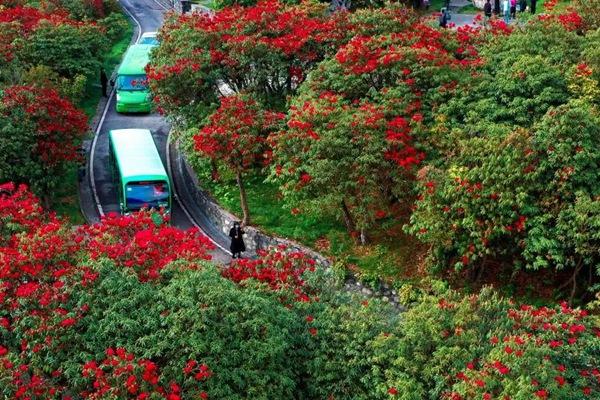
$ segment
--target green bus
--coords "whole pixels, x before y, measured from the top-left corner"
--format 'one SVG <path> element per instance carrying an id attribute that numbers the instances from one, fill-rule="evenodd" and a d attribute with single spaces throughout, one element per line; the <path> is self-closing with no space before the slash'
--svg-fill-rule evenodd
<path id="1" fill-rule="evenodd" d="M 145 68 L 148 63 L 151 50 L 156 46 L 149 44 L 136 44 L 129 47 L 117 72 L 116 82 L 116 108 L 117 112 L 150 112 L 152 104 L 150 92 L 148 86 Z"/>
<path id="2" fill-rule="evenodd" d="M 125 214 L 145 208 L 159 208 L 169 212 L 171 207 L 171 185 L 150 131 L 146 129 L 119 129 L 109 131 L 110 155 L 110 161 L 113 179 L 117 186 L 121 213 Z"/>

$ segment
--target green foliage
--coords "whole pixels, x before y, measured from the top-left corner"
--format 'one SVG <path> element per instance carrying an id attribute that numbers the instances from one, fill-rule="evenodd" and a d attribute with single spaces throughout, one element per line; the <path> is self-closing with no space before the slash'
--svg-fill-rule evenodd
<path id="1" fill-rule="evenodd" d="M 67 24 L 56 25 L 42 21 L 39 27 L 27 38 L 19 56 L 22 62 L 33 66 L 42 64 L 49 67 L 60 75 L 68 78 L 72 78 L 79 74 L 90 76 L 98 73 L 102 58 L 107 48 L 106 38 L 99 27 L 91 25 L 74 26 Z"/>
<path id="2" fill-rule="evenodd" d="M 541 390 L 545 390 L 550 398 L 564 399 L 581 398 L 586 386 L 593 394 L 598 388 L 594 378 L 587 378 L 599 350 L 594 331 L 597 320 L 585 316 L 585 312 L 570 309 L 566 305 L 552 308 L 523 306 L 519 309 L 487 288 L 477 295 L 465 297 L 451 291 L 427 297 L 403 316 L 400 336 L 390 345 L 386 346 L 383 353 L 394 367 L 388 370 L 388 384 L 403 392 L 398 398 L 407 399 L 437 399 L 446 397 L 456 399 L 480 398 L 486 393 L 496 398 L 532 399 Z M 402 390 L 407 383 L 412 390 L 409 394 Z"/>
<path id="3" fill-rule="evenodd" d="M 487 71 L 461 92 L 457 98 L 450 101 L 447 109 L 443 110 L 445 114 L 452 117 L 454 125 L 463 121 L 474 126 L 473 130 L 480 129 L 480 125 L 491 123 L 502 124 L 509 126 L 517 125 L 526 127 L 530 126 L 542 117 L 550 107 L 566 103 L 569 97 L 565 73 L 559 67 L 554 65 L 546 58 L 541 56 L 519 55 L 510 54 L 502 57 L 497 64 L 491 64 Z"/>
<path id="4" fill-rule="evenodd" d="M 316 330 L 310 344 L 310 354 L 307 361 L 304 383 L 307 390 L 307 399 L 347 398 L 358 399 L 384 399 L 388 398 L 384 375 L 390 366 L 382 359 L 379 347 L 381 342 L 386 342 L 390 334 L 395 331 L 394 324 L 400 319 L 387 305 L 372 299 L 358 306 L 355 302 L 342 303 L 335 307 L 320 305 L 314 305 L 310 315 L 315 319 L 310 325 Z"/>
<path id="5" fill-rule="evenodd" d="M 55 88 L 61 96 L 66 98 L 75 103 L 79 103 L 85 94 L 87 83 L 87 77 L 83 75 L 79 74 L 72 78 L 60 77 L 58 73 L 54 71 L 49 67 L 45 65 L 39 65 L 31 68 L 23 73 L 22 80 L 24 84 L 38 87 Z"/>
<path id="6" fill-rule="evenodd" d="M 108 262 L 94 263 L 100 274 L 97 285 L 92 288 L 80 288 L 73 294 L 80 304 L 89 304 L 89 311 L 80 323 L 82 331 L 67 339 L 72 347 L 81 353 L 84 359 L 101 358 L 103 350 L 108 347 L 124 347 L 138 356 L 160 361 L 166 381 L 174 380 L 181 375 L 181 366 L 191 359 L 199 359 L 209 365 L 216 378 L 207 383 L 206 389 L 213 398 L 241 399 L 250 397 L 266 399 L 291 398 L 295 388 L 295 365 L 289 361 L 294 359 L 294 342 L 298 329 L 298 318 L 274 298 L 262 295 L 258 289 L 241 289 L 231 282 L 222 278 L 214 266 L 206 264 L 198 271 L 179 272 L 176 264 L 163 272 L 163 281 L 155 284 L 142 283 L 127 269 L 117 269 Z M 72 379 L 78 382 L 75 365 L 83 360 L 76 353 L 68 358 L 73 362 Z"/>
<path id="7" fill-rule="evenodd" d="M 99 24 L 104 27 L 106 34 L 107 39 L 112 43 L 117 42 L 127 32 L 129 25 L 127 18 L 120 12 L 113 12 L 106 17 L 100 20 Z"/>
<path id="8" fill-rule="evenodd" d="M 488 259 L 505 260 L 514 263 L 523 262 L 527 268 L 573 269 L 576 275 L 582 267 L 595 269 L 599 261 L 593 254 L 597 244 L 597 238 L 583 221 L 586 216 L 592 217 L 596 211 L 594 199 L 600 194 L 599 157 L 600 120 L 597 109 L 578 100 L 550 110 L 530 132 L 520 129 L 502 134 L 480 131 L 481 136 L 463 139 L 454 156 L 447 160 L 447 167 L 443 169 L 430 169 L 424 177 L 420 191 L 422 198 L 411 218 L 410 231 L 433 246 L 433 254 L 439 266 L 453 265 L 457 268 L 473 264 L 483 269 Z"/>

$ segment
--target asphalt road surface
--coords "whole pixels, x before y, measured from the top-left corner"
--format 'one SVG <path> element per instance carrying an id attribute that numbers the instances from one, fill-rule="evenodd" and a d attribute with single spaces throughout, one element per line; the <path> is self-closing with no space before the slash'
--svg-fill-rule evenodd
<path id="1" fill-rule="evenodd" d="M 92 193 L 99 213 L 103 215 L 113 212 L 119 213 L 119 204 L 115 184 L 112 179 L 109 164 L 109 145 L 108 134 L 110 130 L 116 129 L 139 128 L 151 130 L 156 144 L 166 169 L 168 170 L 167 155 L 167 140 L 170 127 L 166 120 L 156 113 L 146 114 L 123 114 L 117 113 L 115 108 L 116 96 L 114 92 L 110 98 L 99 125 L 90 153 L 90 181 Z M 168 10 L 160 3 L 154 0 L 121 0 L 122 5 L 135 22 L 134 39 L 141 33 L 157 31 L 162 24 L 164 15 Z M 172 204 L 171 215 L 171 224 L 182 229 L 187 229 L 196 226 L 178 200 L 174 199 Z M 215 261 L 225 262 L 229 260 L 229 255 L 218 247 L 213 254 Z"/>

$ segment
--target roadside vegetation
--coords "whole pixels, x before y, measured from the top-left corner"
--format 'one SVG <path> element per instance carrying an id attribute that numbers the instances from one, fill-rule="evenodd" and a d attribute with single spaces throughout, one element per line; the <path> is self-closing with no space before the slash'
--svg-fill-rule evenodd
<path id="1" fill-rule="evenodd" d="M 235 260 L 228 268 L 219 269 L 210 262 L 211 242 L 196 231 L 182 231 L 170 226 L 159 216 L 143 212 L 124 217 L 107 217 L 102 224 L 76 227 L 43 211 L 38 200 L 23 186 L 0 185 L 0 279 L 2 289 L 0 299 L 0 394 L 5 398 L 60 399 L 68 398 L 170 399 L 285 399 L 355 398 L 360 399 L 456 399 L 503 398 L 554 399 L 595 398 L 600 390 L 598 365 L 600 338 L 597 317 L 563 303 L 550 307 L 535 307 L 501 298 L 490 287 L 468 297 L 449 289 L 441 281 L 431 281 L 427 290 L 410 299 L 412 307 L 402 314 L 378 300 L 366 300 L 341 291 L 339 277 L 302 254 L 279 249 L 262 252 L 257 260 Z"/>
<path id="2" fill-rule="evenodd" d="M 508 294 L 549 301 L 564 297 L 585 302 L 593 298 L 593 289 L 598 282 L 595 229 L 591 227 L 598 189 L 594 184 L 599 173 L 595 159 L 598 134 L 597 24 L 581 16 L 574 8 L 547 1 L 544 13 L 515 26 L 493 19 L 486 29 L 468 27 L 442 31 L 403 7 L 371 8 L 325 17 L 317 4 L 287 5 L 265 1 L 252 6 L 224 8 L 213 20 L 199 14 L 166 21 L 163 40 L 154 58 L 149 79 L 159 110 L 172 119 L 188 156 L 203 182 L 224 207 L 263 229 L 299 241 L 321 251 L 372 281 L 389 280 L 398 287 L 433 274 L 469 290 L 490 282 Z M 223 119 L 223 83 L 238 96 L 254 106 L 243 122 L 223 129 L 210 128 L 212 121 Z M 247 131 L 255 115 L 267 112 L 285 115 L 284 128 Z M 229 166 L 236 165 L 249 177 L 245 181 L 236 179 Z M 580 239 L 575 239 L 575 232 L 590 232 Z M 560 156 L 553 148 L 564 142 Z"/>
<path id="3" fill-rule="evenodd" d="M 77 169 L 82 161 L 77 150 L 87 133 L 86 120 L 93 117 L 101 96 L 99 73 L 101 65 L 110 72 L 119 61 L 130 40 L 131 28 L 116 1 L 77 2 L 56 0 L 49 2 L 15 1 L 0 5 L 0 56 L 2 63 L 0 74 L 0 89 L 7 93 L 28 93 L 32 107 L 40 106 L 34 117 L 30 111 L 21 116 L 15 109 L 11 110 L 11 118 L 3 119 L 2 153 L 5 157 L 0 163 L 0 180 L 15 180 L 28 183 L 33 190 L 44 199 L 45 204 L 63 215 L 67 215 L 76 223 L 84 222 L 79 210 L 77 191 Z M 15 147 L 14 136 L 8 135 L 14 129 L 20 130 L 23 141 L 19 144 L 18 159 L 10 149 Z M 0 107 L 14 107 L 5 96 Z M 67 122 L 72 117 L 78 119 L 77 127 Z M 57 105 L 52 109 L 43 107 L 45 103 Z M 44 134 L 40 133 L 40 123 L 44 124 Z M 62 118 L 66 118 L 65 125 L 61 127 Z M 28 118 L 32 119 L 31 124 L 25 122 Z M 18 120 L 21 124 L 13 126 Z M 32 126 L 28 132 L 26 126 Z"/>
<path id="4" fill-rule="evenodd" d="M 157 109 L 168 117 L 188 159 L 217 200 L 251 224 L 304 243 L 331 257 L 330 269 L 301 253 L 281 247 L 260 250 L 256 259 L 237 259 L 223 266 L 211 261 L 212 242 L 194 229 L 182 230 L 170 225 L 168 217 L 148 210 L 125 216 L 109 215 L 96 225 L 79 225 L 50 211 L 77 160 L 77 148 L 85 135 L 92 98 L 85 99 L 100 66 L 124 47 L 127 27 L 114 2 L 55 0 L 44 2 L 0 0 L 0 266 L 0 397 L 11 399 L 237 399 L 580 400 L 599 398 L 600 390 L 600 168 L 600 36 L 597 0 L 563 8 L 547 0 L 545 13 L 513 26 L 494 19 L 486 28 L 439 29 L 402 5 L 357 1 L 352 12 L 326 12 L 327 4 L 270 1 L 225 7 L 211 18 L 201 14 L 168 17 L 148 73 Z M 401 307 L 344 290 L 349 271 L 375 288 L 383 281 L 392 282 Z"/>

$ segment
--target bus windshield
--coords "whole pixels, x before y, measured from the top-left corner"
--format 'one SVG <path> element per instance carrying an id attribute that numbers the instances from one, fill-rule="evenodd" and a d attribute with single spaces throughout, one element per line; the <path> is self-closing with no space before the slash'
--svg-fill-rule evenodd
<path id="1" fill-rule="evenodd" d="M 154 181 L 150 182 L 137 182 L 126 184 L 126 207 L 130 210 L 138 210 L 145 207 L 150 208 L 158 208 L 163 207 L 168 208 L 169 202 L 169 188 L 167 183 L 163 181 Z"/>
<path id="2" fill-rule="evenodd" d="M 147 75 L 119 75 L 117 79 L 117 89 L 121 90 L 136 91 L 147 90 L 148 86 Z"/>

